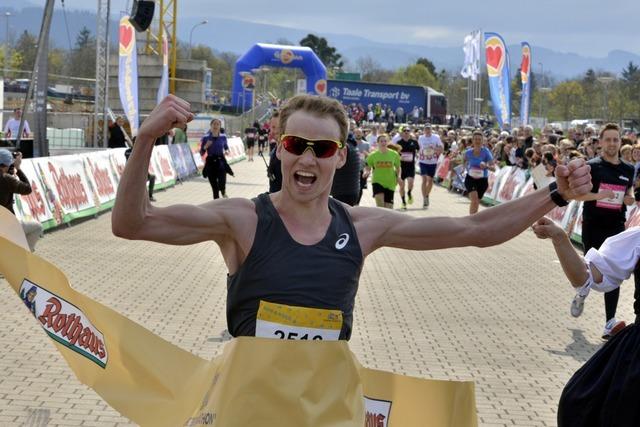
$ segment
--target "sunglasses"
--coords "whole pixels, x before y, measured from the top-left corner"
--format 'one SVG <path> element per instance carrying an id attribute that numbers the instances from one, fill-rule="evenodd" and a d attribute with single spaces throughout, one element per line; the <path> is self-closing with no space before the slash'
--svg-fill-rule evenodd
<path id="1" fill-rule="evenodd" d="M 317 158 L 328 158 L 333 156 L 337 150 L 343 148 L 343 143 L 335 140 L 327 139 L 314 140 L 294 135 L 283 135 L 280 140 L 286 151 L 299 156 L 303 154 L 310 148 Z"/>

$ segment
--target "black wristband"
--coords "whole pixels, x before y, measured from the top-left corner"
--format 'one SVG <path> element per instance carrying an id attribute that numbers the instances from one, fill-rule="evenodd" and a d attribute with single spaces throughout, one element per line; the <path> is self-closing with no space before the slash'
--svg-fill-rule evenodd
<path id="1" fill-rule="evenodd" d="M 552 182 L 549 186 L 550 196 L 551 200 L 559 207 L 563 207 L 568 205 L 568 201 L 567 201 L 562 197 L 558 191 L 556 182 Z"/>

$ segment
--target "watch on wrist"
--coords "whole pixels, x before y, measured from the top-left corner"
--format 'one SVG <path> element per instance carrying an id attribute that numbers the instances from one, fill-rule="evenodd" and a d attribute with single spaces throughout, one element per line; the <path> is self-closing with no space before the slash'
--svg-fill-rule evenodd
<path id="1" fill-rule="evenodd" d="M 551 200 L 559 207 L 563 207 L 568 205 L 568 201 L 564 199 L 558 191 L 556 182 L 552 182 L 549 186 L 550 196 Z"/>

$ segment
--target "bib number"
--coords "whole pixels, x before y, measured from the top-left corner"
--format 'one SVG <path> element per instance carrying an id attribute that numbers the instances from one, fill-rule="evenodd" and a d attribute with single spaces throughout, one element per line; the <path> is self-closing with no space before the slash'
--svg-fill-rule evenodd
<path id="1" fill-rule="evenodd" d="M 414 158 L 413 153 L 408 153 L 404 152 L 406 153 L 401 153 L 401 160 L 404 162 L 413 162 L 414 160 Z"/>
<path id="2" fill-rule="evenodd" d="M 485 178 L 484 177 L 484 171 L 480 168 L 470 168 L 469 171 L 469 176 L 470 176 L 475 179 Z"/>
<path id="3" fill-rule="evenodd" d="M 256 320 L 256 337 L 279 339 L 308 340 L 327 340 L 334 341 L 339 340 L 343 319 L 341 311 L 291 306 L 261 301 Z"/>

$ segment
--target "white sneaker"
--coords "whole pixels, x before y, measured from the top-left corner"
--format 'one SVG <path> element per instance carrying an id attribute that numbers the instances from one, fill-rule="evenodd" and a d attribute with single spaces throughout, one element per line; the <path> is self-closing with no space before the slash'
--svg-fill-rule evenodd
<path id="1" fill-rule="evenodd" d="M 621 331 L 626 327 L 626 323 L 623 321 L 617 321 L 614 317 L 605 324 L 603 331 L 602 339 L 607 340 L 615 335 Z"/>
<path id="2" fill-rule="evenodd" d="M 587 296 L 588 295 L 582 295 L 578 291 L 572 301 L 570 311 L 572 316 L 574 317 L 578 317 L 583 313 L 584 307 L 584 303 Z"/>

